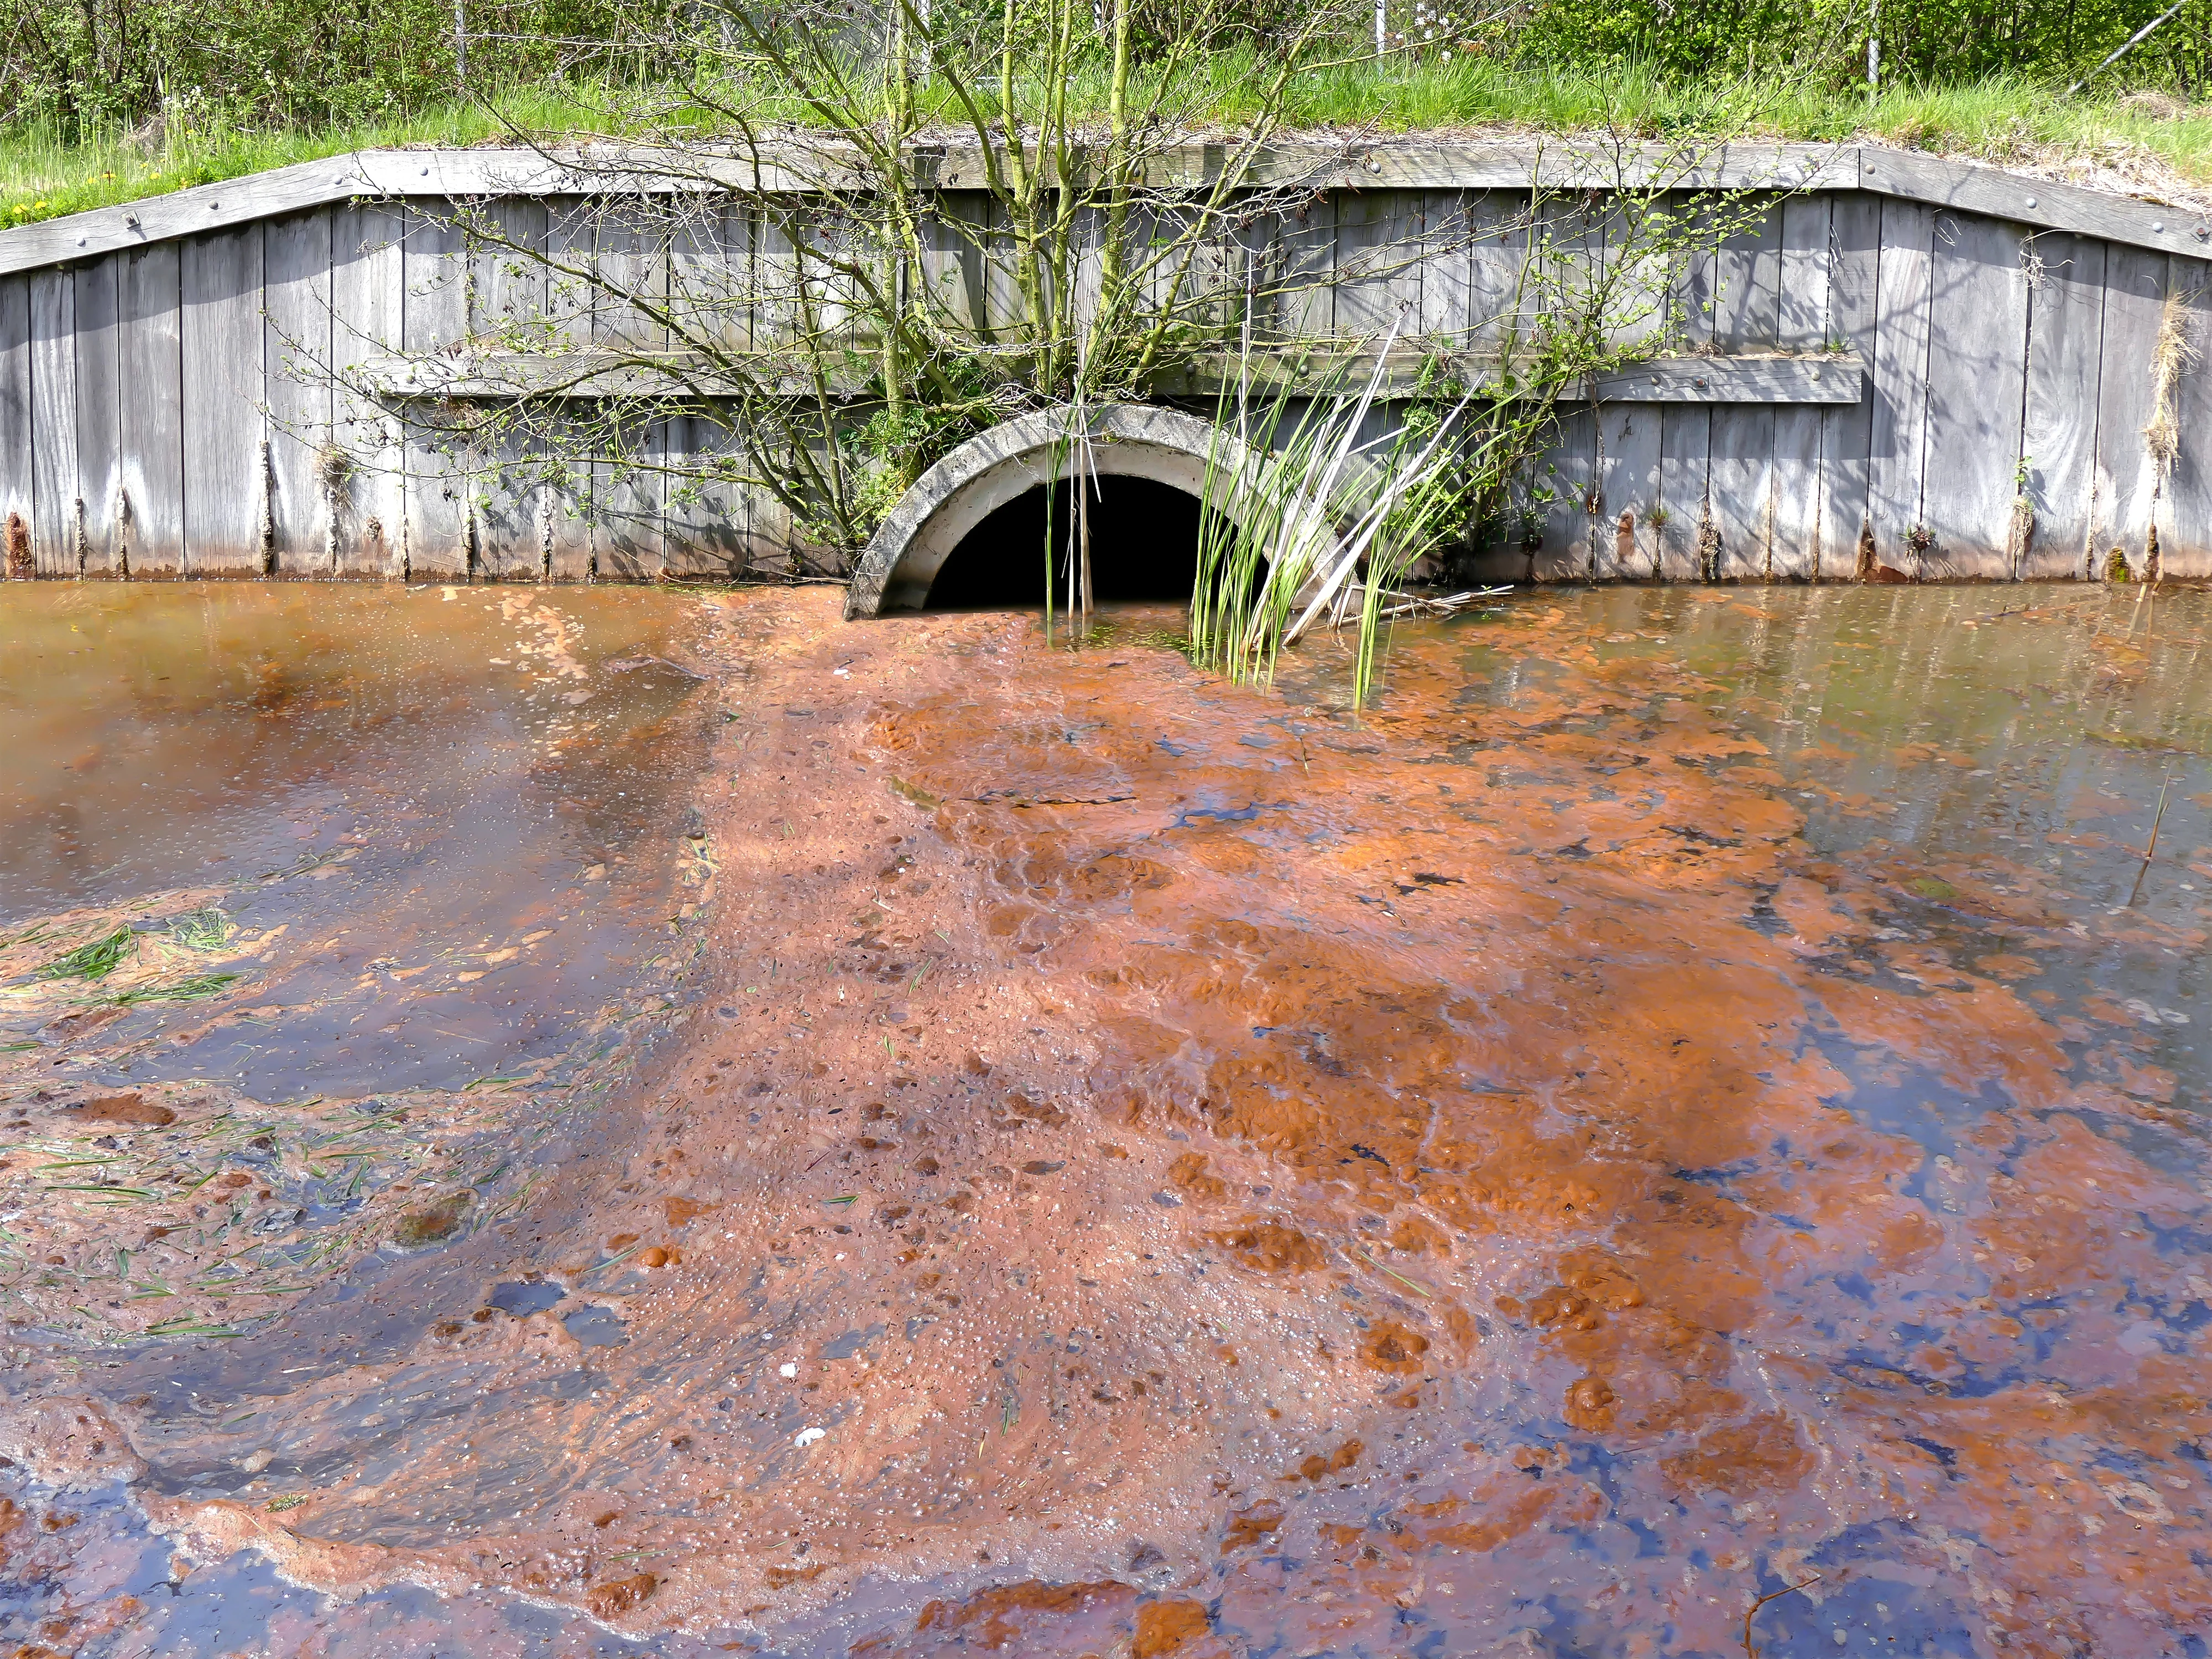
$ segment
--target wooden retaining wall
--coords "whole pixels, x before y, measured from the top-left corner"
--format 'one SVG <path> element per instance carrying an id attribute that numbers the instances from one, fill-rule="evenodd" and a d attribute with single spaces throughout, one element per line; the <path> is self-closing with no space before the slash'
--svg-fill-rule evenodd
<path id="1" fill-rule="evenodd" d="M 1691 184 L 1788 188 L 1760 218 L 1680 271 L 1693 351 L 1612 377 L 1564 421 L 1534 535 L 1487 554 L 1492 573 L 1513 580 L 1844 580 L 1854 574 L 1863 527 L 1882 562 L 1917 577 L 1996 580 L 2100 577 L 2114 545 L 2140 574 L 2154 531 L 2164 575 L 2212 578 L 2212 227 L 2202 216 L 1984 168 L 1869 147 L 1736 146 Z M 770 498 L 734 489 L 680 503 L 655 476 L 610 479 L 586 518 L 543 489 L 502 495 L 494 457 L 463 471 L 345 382 L 364 364 L 432 364 L 511 304 L 543 304 L 544 276 L 471 256 L 449 223 L 453 200 L 487 200 L 525 241 L 556 237 L 578 184 L 548 159 L 526 154 L 384 152 L 318 163 L 0 233 L 0 527 L 38 575 L 269 574 L 546 580 L 728 574 L 792 562 L 791 531 Z M 1304 327 L 1367 338 L 1401 312 L 1429 339 L 1474 349 L 1521 253 L 1483 230 L 1526 210 L 1532 178 L 1556 185 L 1579 164 L 1563 149 L 1411 143 L 1380 146 L 1327 172 L 1278 251 L 1328 282 L 1297 299 Z M 2162 466 L 2148 442 L 2163 334 L 2195 358 L 2169 380 L 2180 453 Z M 682 456 L 710 423 L 673 419 L 649 434 L 652 453 Z M 609 337 L 627 325 L 615 315 L 577 319 L 580 339 Z M 938 181 L 958 212 L 960 177 L 947 165 Z"/>

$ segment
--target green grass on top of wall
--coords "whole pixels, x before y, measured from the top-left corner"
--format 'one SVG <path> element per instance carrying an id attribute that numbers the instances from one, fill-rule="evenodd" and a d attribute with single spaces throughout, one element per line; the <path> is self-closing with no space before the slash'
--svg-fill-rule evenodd
<path id="1" fill-rule="evenodd" d="M 1864 137 L 2021 166 L 2101 166 L 2148 189 L 2212 195 L 2212 109 L 2154 98 L 2065 97 L 2052 87 L 2018 78 L 1936 88 L 1893 86 L 1875 98 L 1778 79 L 1674 82 L 1632 67 L 1600 75 L 1578 70 L 1543 73 L 1463 59 L 1349 65 L 1306 74 L 1294 87 L 1289 113 L 1297 126 L 1419 133 L 1510 127 L 1562 133 L 1608 129 L 1648 137 L 1688 135 L 1829 141 Z M 518 87 L 483 100 L 453 103 L 390 122 L 311 130 L 173 131 L 155 149 L 129 137 L 65 146 L 35 131 L 0 134 L 0 227 L 21 224 L 363 149 L 411 145 L 471 146 L 509 140 L 517 131 L 545 137 L 618 131 L 610 100 L 571 85 Z M 1177 82 L 1176 105 L 1192 121 L 1227 125 L 1250 112 L 1255 65 L 1234 52 L 1208 61 Z M 1078 87 L 1078 100 L 1103 104 L 1103 87 Z M 803 125 L 805 113 L 793 106 L 787 118 Z"/>

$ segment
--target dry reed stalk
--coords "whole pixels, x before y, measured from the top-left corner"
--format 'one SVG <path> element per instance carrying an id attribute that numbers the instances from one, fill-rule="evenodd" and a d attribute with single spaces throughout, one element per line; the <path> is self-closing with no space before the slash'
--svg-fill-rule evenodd
<path id="1" fill-rule="evenodd" d="M 2182 374 L 2198 359 L 2198 349 L 2188 339 L 2180 295 L 2167 296 L 2151 356 L 2152 413 L 2142 431 L 2147 450 L 2156 468 L 2160 484 L 2169 476 L 2179 452 L 2180 441 L 2177 392 Z"/>
<path id="2" fill-rule="evenodd" d="M 2151 831 L 2138 873 L 2131 890 L 2128 903 L 2131 907 L 2139 898 L 2142 884 L 2154 855 L 2160 830 L 2172 781 L 2172 774 L 2168 773 L 2163 781 Z"/>

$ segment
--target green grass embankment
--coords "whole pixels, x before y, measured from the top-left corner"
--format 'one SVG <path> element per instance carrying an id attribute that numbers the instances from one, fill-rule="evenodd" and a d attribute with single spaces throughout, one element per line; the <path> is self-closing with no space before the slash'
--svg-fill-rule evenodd
<path id="1" fill-rule="evenodd" d="M 2052 86 L 2002 78 L 1944 88 L 1892 87 L 1877 98 L 1781 81 L 1720 80 L 1684 84 L 1642 71 L 1534 73 L 1467 59 L 1351 65 L 1310 73 L 1295 86 L 1287 114 L 1292 125 L 1413 134 L 1499 129 L 1819 141 L 1877 140 L 2185 200 L 2212 198 L 2212 106 L 2183 105 L 2157 95 L 2067 98 Z M 621 131 L 628 95 L 564 85 L 522 88 L 389 122 L 310 130 L 169 131 L 155 142 L 125 135 L 68 146 L 35 131 L 0 134 L 0 228 L 40 220 L 362 149 L 416 145 L 471 146 L 509 140 L 519 131 L 542 137 Z M 1233 52 L 1210 60 L 1177 85 L 1176 104 L 1193 124 L 1227 126 L 1252 113 L 1253 63 Z M 761 100 L 759 115 L 807 125 L 806 111 Z M 1103 85 L 1075 88 L 1077 100 L 1103 106 Z M 938 100 L 951 124 L 958 112 L 940 90 Z"/>

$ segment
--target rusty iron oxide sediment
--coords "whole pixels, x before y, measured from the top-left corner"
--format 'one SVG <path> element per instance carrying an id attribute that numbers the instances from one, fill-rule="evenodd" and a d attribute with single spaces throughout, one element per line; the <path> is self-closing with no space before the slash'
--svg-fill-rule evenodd
<path id="1" fill-rule="evenodd" d="M 1756 1609 L 1761 1651 L 2163 1655 L 2209 1620 L 2204 1350 L 2212 1270 L 2203 1127 L 2211 707 L 2190 665 L 2212 616 L 2197 594 L 2162 601 L 2154 638 L 2099 595 L 1620 591 L 1520 598 L 1489 617 L 1401 629 L 1375 708 L 1347 713 L 1340 655 L 1317 641 L 1264 693 L 1199 676 L 1170 647 L 1171 611 L 1115 612 L 1081 650 L 1047 649 L 1030 617 L 969 614 L 846 629 L 823 591 L 697 597 L 678 656 L 714 709 L 692 801 L 717 866 L 711 904 L 672 922 L 695 966 L 633 1018 L 634 1066 L 532 1154 L 527 1202 L 338 1275 L 234 1339 L 85 1347 L 10 1330 L 7 1636 L 63 1652 L 620 1653 L 1725 1654 Z M 100 1109 L 11 1054 L 6 1092 L 151 1137 L 158 1091 Z M 2130 902 L 2153 802 L 2169 779 L 2159 856 Z"/>

